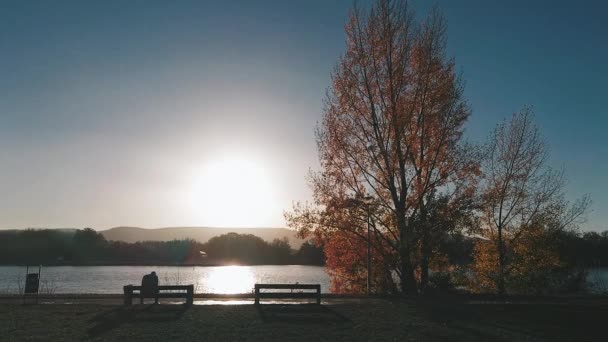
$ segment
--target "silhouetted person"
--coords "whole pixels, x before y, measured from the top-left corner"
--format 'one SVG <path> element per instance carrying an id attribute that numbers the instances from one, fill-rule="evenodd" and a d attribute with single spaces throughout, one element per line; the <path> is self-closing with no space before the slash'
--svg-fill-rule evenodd
<path id="1" fill-rule="evenodd" d="M 144 297 L 154 297 L 155 301 L 155 304 L 158 304 L 158 277 L 154 271 L 149 274 L 143 276 L 141 285 L 142 287 L 141 293 L 142 295 L 140 298 L 140 303 L 143 304 Z"/>

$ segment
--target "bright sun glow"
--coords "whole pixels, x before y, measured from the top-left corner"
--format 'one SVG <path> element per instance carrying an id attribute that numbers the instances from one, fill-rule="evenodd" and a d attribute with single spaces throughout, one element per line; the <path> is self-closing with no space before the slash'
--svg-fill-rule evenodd
<path id="1" fill-rule="evenodd" d="M 193 197 L 193 204 L 205 225 L 223 227 L 256 227 L 265 226 L 278 212 L 278 207 L 274 189 L 271 181 L 271 177 L 262 165 L 247 159 L 223 159 L 206 164 L 203 168 L 198 181 L 194 186 Z"/>

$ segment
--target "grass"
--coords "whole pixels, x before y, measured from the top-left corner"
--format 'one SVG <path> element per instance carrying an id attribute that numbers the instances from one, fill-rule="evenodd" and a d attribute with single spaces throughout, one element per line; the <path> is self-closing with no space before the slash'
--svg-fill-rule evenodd
<path id="1" fill-rule="evenodd" d="M 472 304 L 462 300 L 364 300 L 328 305 L 263 305 L 259 307 L 252 305 L 211 305 L 187 307 L 182 305 L 136 305 L 127 308 L 115 305 L 80 304 L 72 305 L 51 304 L 39 305 L 0 304 L 0 340 L 5 341 L 148 341 L 267 341 L 272 340 L 293 341 L 492 341 L 599 341 L 605 338 L 605 320 L 608 315 L 608 299 L 599 298 L 585 301 L 572 300 L 568 301 L 532 302 L 520 304 Z"/>

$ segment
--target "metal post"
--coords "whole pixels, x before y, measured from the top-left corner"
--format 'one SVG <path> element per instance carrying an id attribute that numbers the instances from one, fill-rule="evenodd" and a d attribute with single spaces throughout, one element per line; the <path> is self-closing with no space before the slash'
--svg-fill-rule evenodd
<path id="1" fill-rule="evenodd" d="M 26 265 L 26 278 L 25 283 L 23 289 L 23 297 L 22 304 L 25 304 L 26 300 L 26 289 L 25 285 L 27 284 L 27 275 L 29 272 L 29 265 Z"/>
<path id="2" fill-rule="evenodd" d="M 36 304 L 38 304 L 39 295 L 40 289 L 40 285 L 41 277 L 40 279 L 41 271 L 41 265 L 39 265 L 38 278 L 38 290 L 36 294 Z"/>
<path id="3" fill-rule="evenodd" d="M 371 272 L 371 254 L 370 227 L 370 215 L 369 206 L 368 204 L 367 213 L 368 214 L 367 221 L 367 295 L 370 295 Z"/>

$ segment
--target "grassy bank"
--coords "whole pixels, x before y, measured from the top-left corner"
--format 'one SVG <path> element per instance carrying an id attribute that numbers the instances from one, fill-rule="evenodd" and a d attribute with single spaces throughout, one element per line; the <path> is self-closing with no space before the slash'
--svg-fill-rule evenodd
<path id="1" fill-rule="evenodd" d="M 3 341 L 96 340 L 162 341 L 215 341 L 264 341 L 271 340 L 304 341 L 362 341 L 375 340 L 398 341 L 417 340 L 440 341 L 545 341 L 596 341 L 605 339 L 605 319 L 608 315 L 608 299 L 600 298 L 595 300 L 514 304 L 498 304 L 474 303 L 457 300 L 412 300 L 408 301 L 366 300 L 330 305 L 262 305 L 259 309 L 252 305 L 211 305 L 187 307 L 180 305 L 137 305 L 129 308 L 113 305 L 80 304 L 76 305 L 38 305 L 0 304 L 0 335 Z"/>

